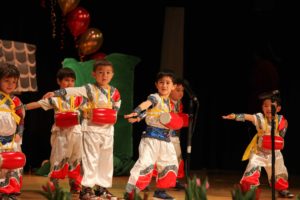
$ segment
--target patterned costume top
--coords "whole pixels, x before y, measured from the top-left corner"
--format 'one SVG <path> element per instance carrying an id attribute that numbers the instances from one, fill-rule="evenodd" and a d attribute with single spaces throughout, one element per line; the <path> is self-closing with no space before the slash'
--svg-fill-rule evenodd
<path id="1" fill-rule="evenodd" d="M 166 127 L 161 123 L 160 124 L 159 118 L 161 114 L 166 112 L 170 112 L 172 109 L 169 98 L 165 99 L 161 97 L 158 93 L 153 94 L 149 95 L 147 99 L 150 101 L 151 101 L 152 105 L 150 109 L 147 110 L 146 117 L 146 123 L 147 125 L 164 129 L 169 129 Z"/>
<path id="2" fill-rule="evenodd" d="M 15 133 L 20 135 L 21 136 L 22 136 L 24 129 L 24 121 L 25 113 L 22 104 L 21 100 L 17 97 L 13 95 L 9 95 L 2 92 L 0 92 L 0 136 L 11 136 L 15 134 Z"/>
<path id="3" fill-rule="evenodd" d="M 258 113 L 254 115 L 254 120 L 255 118 L 254 124 L 256 128 L 257 132 L 257 134 L 255 135 L 245 151 L 244 155 L 242 160 L 247 160 L 249 157 L 251 151 L 257 152 L 258 150 L 262 151 L 262 150 L 266 153 L 271 153 L 271 150 L 267 150 L 262 148 L 262 144 L 263 136 L 267 135 L 271 135 L 271 123 L 269 123 L 262 113 Z M 285 136 L 287 129 L 287 120 L 282 116 L 284 115 L 275 115 L 275 136 L 281 136 L 282 138 Z"/>
<path id="4" fill-rule="evenodd" d="M 172 100 L 170 101 L 171 103 L 171 107 L 173 108 L 173 112 L 178 113 L 182 113 L 183 111 L 183 105 L 181 101 L 180 100 L 176 101 L 177 100 Z"/>
<path id="5" fill-rule="evenodd" d="M 89 84 L 85 86 L 87 94 L 88 100 L 89 98 L 90 109 L 99 108 L 106 108 L 113 109 L 117 111 L 120 109 L 121 100 L 120 99 L 120 94 L 118 90 L 114 87 L 112 86 L 111 85 L 109 89 L 104 89 L 101 87 L 99 87 L 95 84 Z"/>
<path id="6" fill-rule="evenodd" d="M 74 112 L 78 113 L 78 116 L 81 116 L 80 110 L 78 108 L 83 105 L 87 102 L 87 100 L 80 96 L 64 96 L 62 97 L 54 97 L 46 99 L 42 99 L 38 101 L 38 102 L 44 110 L 54 109 L 55 114 L 56 113 L 65 112 Z M 58 129 L 54 124 L 52 128 L 52 131 Z M 79 125 L 75 125 L 77 126 L 73 128 L 77 128 L 79 132 L 80 131 L 80 127 L 76 127 Z"/>
<path id="7" fill-rule="evenodd" d="M 117 111 L 120 109 L 121 102 L 121 98 L 120 94 L 118 90 L 112 86 L 109 86 L 109 89 L 104 89 L 100 87 L 95 83 L 96 84 L 87 84 L 83 86 L 79 87 L 71 87 L 63 89 L 58 90 L 54 92 L 55 96 L 71 96 L 69 95 L 82 96 L 88 99 L 88 103 L 83 107 L 85 118 L 89 120 L 88 126 L 85 125 L 87 124 L 83 124 L 83 130 L 85 130 L 97 132 L 101 132 L 98 125 L 91 123 L 90 122 L 90 117 L 89 117 L 92 110 L 92 109 L 99 108 L 108 108 L 113 109 Z M 110 125 L 103 125 L 102 128 L 107 127 L 112 126 Z"/>

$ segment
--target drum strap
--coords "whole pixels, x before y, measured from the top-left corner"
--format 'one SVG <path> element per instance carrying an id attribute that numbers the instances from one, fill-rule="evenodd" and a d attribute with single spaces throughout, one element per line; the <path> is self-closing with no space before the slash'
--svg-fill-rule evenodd
<path id="1" fill-rule="evenodd" d="M 92 105 L 92 110 L 93 108 L 97 108 L 100 106 L 97 106 L 97 102 L 96 102 L 99 98 L 99 88 L 96 88 L 98 87 L 94 85 L 95 97 L 94 102 L 93 100 L 91 107 Z M 109 87 L 107 91 L 107 106 L 104 107 L 111 108 L 112 103 L 111 102 L 111 88 Z M 101 107 L 102 109 L 102 106 Z"/>
<path id="2" fill-rule="evenodd" d="M 20 122 L 20 118 L 21 120 L 20 116 L 18 116 L 15 112 L 15 105 L 13 101 L 10 97 L 10 96 L 0 91 L 0 94 L 4 96 L 4 97 L 0 102 L 0 106 L 4 104 L 7 100 L 10 102 L 10 109 L 2 108 L 0 108 L 0 111 L 5 112 L 10 112 L 17 124 L 21 123 Z"/>
<path id="3" fill-rule="evenodd" d="M 147 112 L 146 116 L 150 116 L 159 117 L 162 113 L 166 112 L 170 112 L 171 111 L 171 107 L 170 100 L 169 98 L 165 99 L 163 97 L 159 97 L 161 98 L 161 106 L 159 107 L 155 106 L 154 108 L 150 109 L 147 110 Z"/>
<path id="4" fill-rule="evenodd" d="M 257 151 L 257 141 L 259 137 L 263 136 L 264 133 L 268 130 L 269 130 L 268 126 L 268 122 L 266 118 L 264 118 L 264 124 L 265 128 L 264 130 L 260 129 L 255 136 L 254 136 L 249 144 L 246 149 L 243 155 L 242 160 L 242 161 L 250 159 L 249 158 L 251 150 Z M 275 118 L 275 130 L 279 129 L 278 128 L 278 115 L 276 115 Z"/>
<path id="5" fill-rule="evenodd" d="M 69 112 L 70 111 L 74 112 L 76 108 L 75 105 L 75 98 L 74 96 L 70 96 L 70 101 L 69 99 L 70 103 L 70 108 Z M 63 110 L 62 101 L 61 97 L 58 97 L 58 108 L 59 112 L 60 112 L 69 111 L 64 109 Z"/>

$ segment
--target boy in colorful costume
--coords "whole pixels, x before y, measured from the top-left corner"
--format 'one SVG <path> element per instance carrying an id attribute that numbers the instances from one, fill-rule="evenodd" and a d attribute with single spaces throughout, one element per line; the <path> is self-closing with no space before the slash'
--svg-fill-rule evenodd
<path id="1" fill-rule="evenodd" d="M 174 74 L 170 72 L 159 72 L 156 79 L 155 83 L 158 93 L 152 94 L 148 96 L 147 100 L 143 102 L 129 114 L 124 116 L 131 123 L 138 121 L 135 117 L 143 118 L 144 112 L 142 111 L 147 110 L 145 119 L 147 125 L 145 133 L 142 136 L 139 146 L 139 157 L 134 166 L 131 170 L 129 179 L 126 188 L 125 198 L 132 200 L 134 191 L 138 192 L 146 188 L 151 181 L 154 165 L 156 163 L 158 174 L 156 178 L 156 187 L 158 188 L 154 193 L 154 199 L 174 199 L 164 191 L 167 188 L 175 187 L 178 168 L 178 162 L 175 150 L 170 138 L 172 130 L 169 129 L 160 122 L 160 115 L 171 112 L 173 109 L 171 105 L 169 97 L 171 90 L 175 89 L 174 80 L 175 82 Z"/>
<path id="2" fill-rule="evenodd" d="M 121 102 L 121 97 L 118 89 L 110 85 L 109 84 L 112 79 L 114 74 L 113 65 L 112 63 L 106 60 L 96 60 L 93 67 L 92 75 L 95 79 L 96 83 L 86 85 L 79 87 L 70 87 L 45 94 L 43 98 L 48 98 L 54 96 L 67 96 L 71 95 L 82 96 L 89 99 L 84 109 L 84 118 L 82 122 L 83 143 L 82 162 L 83 170 L 82 189 L 80 193 L 80 200 L 86 200 L 99 199 L 99 197 L 111 199 L 112 198 L 117 198 L 106 189 L 112 186 L 113 172 L 113 152 L 114 130 L 114 124 L 110 123 L 99 123 L 93 120 L 93 114 L 100 109 L 107 109 L 107 111 L 114 111 L 116 121 L 117 112 L 120 108 Z M 106 114 L 102 113 L 104 117 L 105 118 Z"/>
<path id="3" fill-rule="evenodd" d="M 69 178 L 70 191 L 75 194 L 79 193 L 81 189 L 82 172 L 81 168 L 82 158 L 82 143 L 81 118 L 82 116 L 79 108 L 87 102 L 87 99 L 85 99 L 80 96 L 71 96 L 67 97 L 54 97 L 46 99 L 42 99 L 36 102 L 32 102 L 25 105 L 26 110 L 30 110 L 38 108 L 42 108 L 45 110 L 54 109 L 55 113 L 55 124 L 53 124 L 51 131 L 51 144 L 50 167 L 51 165 L 49 176 L 51 183 L 52 181 L 57 188 L 61 179 Z M 76 78 L 75 72 L 69 68 L 61 68 L 57 73 L 57 82 L 61 89 L 74 86 Z"/>
<path id="4" fill-rule="evenodd" d="M 258 187 L 260 184 L 259 180 L 261 173 L 261 166 L 265 169 L 268 176 L 269 183 L 271 182 L 272 168 L 272 164 L 271 160 L 272 158 L 270 142 L 271 131 L 272 109 L 272 105 L 274 104 L 276 112 L 275 117 L 275 138 L 276 136 L 275 145 L 275 188 L 278 192 L 278 195 L 283 198 L 292 198 L 295 196 L 290 192 L 288 190 L 289 185 L 288 182 L 288 173 L 284 163 L 284 159 L 280 150 L 283 148 L 283 139 L 286 133 L 288 124 L 286 119 L 281 115 L 277 114 L 281 109 L 281 101 L 279 96 L 267 95 L 260 95 L 262 102 L 262 109 L 263 113 L 249 114 L 230 114 L 222 117 L 225 119 L 240 121 L 251 121 L 256 128 L 257 133 L 254 137 L 251 142 L 248 146 L 243 156 L 242 160 L 249 160 L 249 161 L 243 176 L 240 182 L 242 189 L 245 191 Z"/>
<path id="5" fill-rule="evenodd" d="M 25 113 L 22 102 L 17 96 L 13 95 L 13 93 L 17 87 L 17 84 L 20 77 L 20 73 L 16 66 L 9 64 L 0 62 L 0 151 L 1 155 L 0 160 L 1 165 L 0 170 L 0 199 L 4 199 L 15 200 L 20 193 L 22 185 L 22 181 L 23 167 L 25 164 L 25 155 L 21 151 L 22 136 L 24 128 L 24 121 Z M 22 159 L 22 165 L 15 165 L 14 161 L 15 157 L 20 155 L 24 155 L 19 159 Z M 9 157 L 4 156 L 9 152 L 11 153 Z"/>

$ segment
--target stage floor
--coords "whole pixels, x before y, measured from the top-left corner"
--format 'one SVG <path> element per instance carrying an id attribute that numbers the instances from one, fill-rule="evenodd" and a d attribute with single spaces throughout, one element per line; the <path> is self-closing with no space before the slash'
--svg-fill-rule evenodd
<path id="1" fill-rule="evenodd" d="M 210 187 L 207 191 L 207 196 L 208 200 L 232 200 L 231 193 L 234 187 L 234 184 L 238 183 L 241 177 L 242 172 L 227 172 L 213 171 L 209 172 L 205 171 L 199 171 L 195 172 L 191 172 L 191 176 L 195 175 L 199 178 L 204 180 L 207 176 Z M 42 190 L 42 185 L 45 185 L 49 178 L 40 176 L 26 174 L 24 175 L 22 192 L 18 199 L 23 200 L 41 200 L 46 199 L 37 192 Z M 114 194 L 119 197 L 123 197 L 124 189 L 128 179 L 128 176 L 122 176 L 120 177 L 114 177 L 113 182 L 113 187 L 109 190 Z M 262 174 L 260 187 L 262 191 L 260 200 L 272 200 L 272 191 L 267 182 L 266 174 Z M 290 176 L 290 191 L 296 195 L 300 194 L 300 177 Z M 185 200 L 185 190 L 178 191 L 171 189 L 167 192 L 178 200 Z M 150 191 L 148 192 L 149 198 L 147 199 L 152 199 L 153 191 L 156 189 L 153 181 L 150 186 Z M 62 187 L 68 189 L 68 184 L 67 180 L 63 180 L 60 184 Z M 277 197 L 277 192 L 276 194 L 276 199 L 281 199 Z M 143 191 L 140 195 L 143 196 Z M 79 199 L 75 197 L 74 199 Z"/>

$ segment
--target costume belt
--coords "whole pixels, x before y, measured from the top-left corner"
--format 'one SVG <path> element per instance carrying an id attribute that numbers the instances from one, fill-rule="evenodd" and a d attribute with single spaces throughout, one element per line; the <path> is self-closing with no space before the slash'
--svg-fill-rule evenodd
<path id="1" fill-rule="evenodd" d="M 141 136 L 143 137 L 147 137 L 154 138 L 160 140 L 167 141 L 165 142 L 170 142 L 170 135 L 172 130 L 160 128 L 151 126 L 147 126 L 146 131 L 146 133 Z"/>
<path id="2" fill-rule="evenodd" d="M 8 136 L 0 136 L 0 142 L 3 146 L 4 145 L 13 141 L 14 135 L 15 134 Z"/>

